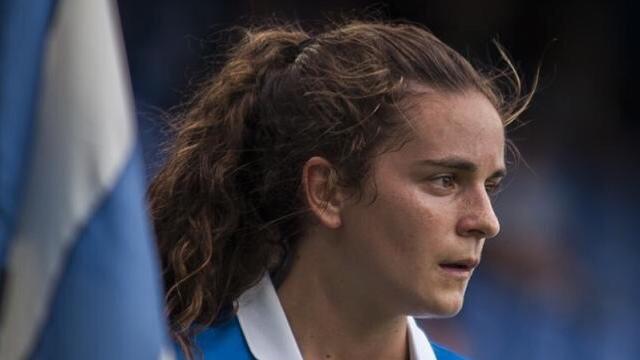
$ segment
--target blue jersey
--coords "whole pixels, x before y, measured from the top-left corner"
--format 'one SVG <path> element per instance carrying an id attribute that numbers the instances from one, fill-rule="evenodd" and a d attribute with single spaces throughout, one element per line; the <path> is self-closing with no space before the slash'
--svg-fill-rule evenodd
<path id="1" fill-rule="evenodd" d="M 220 359 L 237 360 L 254 360 L 255 358 L 252 354 L 246 341 L 239 322 L 236 316 L 230 320 L 216 326 L 207 329 L 198 335 L 194 341 L 203 356 L 204 360 Z M 464 358 L 445 348 L 432 342 L 423 346 L 432 346 L 437 360 L 463 360 Z M 179 356 L 180 360 L 185 357 Z"/>
<path id="2" fill-rule="evenodd" d="M 242 294 L 237 301 L 237 313 L 230 319 L 207 329 L 198 335 L 195 341 L 205 360 L 219 359 L 240 360 L 250 359 L 271 360 L 303 360 L 303 358 L 269 275 L 265 275 L 259 283 Z M 412 317 L 407 316 L 407 333 L 410 356 L 411 360 L 449 360 L 462 359 L 458 355 L 440 346 L 431 343 Z"/>

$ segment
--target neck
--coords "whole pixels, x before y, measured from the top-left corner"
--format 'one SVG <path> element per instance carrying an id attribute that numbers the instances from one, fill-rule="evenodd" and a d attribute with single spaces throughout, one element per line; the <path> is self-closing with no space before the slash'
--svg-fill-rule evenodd
<path id="1" fill-rule="evenodd" d="M 367 289 L 363 281 L 349 277 L 348 266 L 342 266 L 340 258 L 335 256 L 335 249 L 331 252 L 331 242 L 319 237 L 303 239 L 297 250 L 296 258 L 289 273 L 277 291 L 281 303 L 304 359 L 398 359 L 404 360 L 409 358 L 407 326 L 406 315 L 389 313 L 389 306 L 383 306 L 383 301 Z"/>

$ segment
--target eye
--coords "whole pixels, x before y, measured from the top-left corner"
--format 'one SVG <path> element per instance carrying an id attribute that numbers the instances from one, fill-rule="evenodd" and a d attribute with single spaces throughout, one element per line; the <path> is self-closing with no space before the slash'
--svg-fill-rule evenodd
<path id="1" fill-rule="evenodd" d="M 434 183 L 438 186 L 444 189 L 451 189 L 455 187 L 456 183 L 456 179 L 454 175 L 441 175 L 436 177 L 431 180 Z"/>
<path id="2" fill-rule="evenodd" d="M 490 182 L 486 184 L 485 183 L 485 188 L 488 194 L 493 196 L 498 194 L 502 189 L 502 183 L 500 182 Z"/>

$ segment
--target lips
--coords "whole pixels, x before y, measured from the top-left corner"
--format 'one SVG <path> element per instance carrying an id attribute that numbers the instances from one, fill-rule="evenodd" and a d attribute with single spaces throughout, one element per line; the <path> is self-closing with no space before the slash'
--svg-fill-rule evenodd
<path id="1" fill-rule="evenodd" d="M 440 262 L 439 266 L 444 269 L 449 271 L 462 272 L 469 272 L 479 265 L 479 260 L 474 258 L 466 258 L 464 259 L 449 261 Z"/>

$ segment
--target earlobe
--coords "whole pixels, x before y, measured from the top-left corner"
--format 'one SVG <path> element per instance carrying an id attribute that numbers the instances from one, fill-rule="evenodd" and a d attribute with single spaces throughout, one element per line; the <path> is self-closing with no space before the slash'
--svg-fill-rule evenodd
<path id="1" fill-rule="evenodd" d="M 337 178 L 335 169 L 331 163 L 324 158 L 316 156 L 309 159 L 305 164 L 303 168 L 302 177 L 305 197 L 308 206 L 317 221 L 328 228 L 335 229 L 340 227 L 342 222 L 341 216 L 341 212 L 343 204 L 343 197 L 340 190 L 337 185 Z"/>

